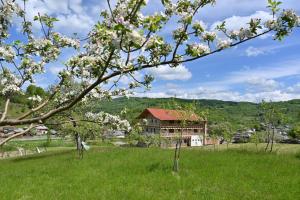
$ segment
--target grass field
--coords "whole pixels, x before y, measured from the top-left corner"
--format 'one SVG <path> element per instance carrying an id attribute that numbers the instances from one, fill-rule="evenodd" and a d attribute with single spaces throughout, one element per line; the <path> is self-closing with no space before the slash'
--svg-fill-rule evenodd
<path id="1" fill-rule="evenodd" d="M 0 189 L 1 199 L 134 199 L 297 199 L 300 195 L 300 153 L 278 154 L 270 154 L 250 152 L 246 150 L 224 150 L 217 151 L 196 149 L 183 149 L 180 164 L 181 169 L 179 174 L 172 173 L 172 164 L 173 150 L 150 148 L 122 148 L 110 147 L 94 148 L 86 153 L 83 160 L 78 160 L 75 150 L 62 150 L 49 152 L 37 155 L 19 158 L 13 158 L 0 161 Z"/>

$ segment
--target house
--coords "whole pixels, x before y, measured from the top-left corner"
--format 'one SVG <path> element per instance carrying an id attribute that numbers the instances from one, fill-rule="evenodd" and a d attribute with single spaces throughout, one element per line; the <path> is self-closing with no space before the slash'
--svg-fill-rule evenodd
<path id="1" fill-rule="evenodd" d="M 118 139 L 122 138 L 121 139 L 125 138 L 125 131 L 119 130 L 112 130 L 110 131 L 106 131 L 104 135 L 105 138 L 120 138 Z"/>
<path id="2" fill-rule="evenodd" d="M 184 111 L 153 108 L 147 108 L 140 114 L 138 118 L 140 119 L 142 128 L 142 134 L 159 134 L 160 138 L 166 140 L 170 144 L 174 144 L 174 139 L 178 138 L 182 133 L 182 146 L 202 146 L 208 143 L 207 136 L 207 121 L 202 119 L 194 113 L 188 113 Z"/>
<path id="3" fill-rule="evenodd" d="M 38 125 L 40 126 L 35 127 L 36 135 L 39 135 L 37 136 L 42 135 L 49 133 L 48 132 L 48 128 L 47 127 L 43 125 Z"/>

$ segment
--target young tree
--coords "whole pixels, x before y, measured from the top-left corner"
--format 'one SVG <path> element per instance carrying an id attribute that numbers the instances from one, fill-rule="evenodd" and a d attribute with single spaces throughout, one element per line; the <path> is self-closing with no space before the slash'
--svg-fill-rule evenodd
<path id="1" fill-rule="evenodd" d="M 295 139 L 300 139 L 300 124 L 299 123 L 295 125 L 294 126 L 291 130 L 290 130 L 288 134 L 289 134 L 289 136 Z"/>
<path id="2" fill-rule="evenodd" d="M 179 105 L 180 104 L 175 104 L 174 107 L 177 111 L 178 109 L 178 113 L 180 120 L 180 125 L 181 127 L 179 132 L 176 138 L 176 141 L 174 155 L 173 170 L 174 172 L 178 172 L 179 170 L 179 164 L 181 149 L 182 143 L 182 139 L 184 128 L 185 130 L 187 126 L 190 122 L 191 116 L 195 116 L 196 109 L 195 104 L 187 104 L 183 106 Z"/>
<path id="3" fill-rule="evenodd" d="M 275 134 L 278 126 L 282 123 L 283 119 L 283 115 L 280 111 L 279 108 L 276 107 L 274 103 L 270 102 L 268 103 L 264 101 L 260 104 L 261 108 L 261 112 L 263 112 L 260 114 L 262 122 L 265 124 L 267 135 L 267 144 L 265 148 L 265 151 L 267 151 L 269 147 L 269 146 L 271 142 L 270 151 L 271 153 L 273 149 L 273 147 Z"/>
<path id="4" fill-rule="evenodd" d="M 231 143 L 233 136 L 234 133 L 232 125 L 228 122 L 223 123 L 221 125 L 221 129 L 222 135 L 225 141 L 226 141 L 227 149 L 229 148 L 229 143 Z"/>
<path id="5" fill-rule="evenodd" d="M 0 126 L 14 125 L 25 125 L 30 127 L 27 132 L 38 123 L 44 123 L 52 117 L 73 107 L 79 102 L 85 101 L 90 98 L 109 99 L 114 96 L 128 95 L 135 88 L 142 86 L 148 87 L 154 78 L 143 71 L 144 79 L 138 79 L 137 72 L 144 69 L 167 65 L 174 68 L 181 64 L 208 56 L 271 32 L 275 35 L 274 40 L 281 40 L 300 24 L 299 16 L 292 10 L 282 10 L 278 7 L 280 3 L 275 0 L 268 0 L 269 7 L 274 19 L 266 21 L 259 19 L 251 19 L 245 27 L 238 30 L 228 30 L 224 21 L 212 31 L 205 30 L 201 23 L 195 20 L 196 15 L 205 7 L 215 4 L 216 0 L 161 0 L 162 12 L 147 15 L 143 15 L 142 8 L 151 3 L 147 0 L 118 0 L 114 3 L 107 0 L 108 9 L 101 12 L 101 18 L 91 30 L 86 38 L 80 39 L 75 37 L 71 38 L 55 31 L 55 22 L 59 20 L 50 15 L 37 13 L 34 19 L 30 19 L 26 13 L 26 0 L 17 2 L 24 2 L 20 5 L 14 0 L 0 0 L 0 7 L 0 92 L 6 101 L 0 119 Z M 36 75 L 45 73 L 45 69 L 58 63 L 66 63 L 57 78 L 57 83 L 53 85 L 49 91 L 49 95 L 43 99 L 36 96 L 30 99 L 36 103 L 31 110 L 15 118 L 8 117 L 10 99 L 17 93 L 23 93 L 22 89 L 25 85 L 33 83 Z M 174 30 L 170 30 L 171 38 L 161 33 L 162 28 L 173 19 L 177 20 L 178 25 Z M 67 60 L 60 60 L 66 48 L 75 49 L 73 56 Z M 120 85 L 120 80 L 125 77 L 133 80 L 127 86 Z M 40 23 L 40 32 L 33 28 L 33 23 Z M 12 21 L 16 22 L 17 32 L 11 27 Z M 70 87 L 75 80 L 77 87 Z"/>
<path id="6" fill-rule="evenodd" d="M 231 142 L 232 138 L 232 126 L 227 122 L 222 122 L 224 123 L 215 124 L 211 125 L 210 128 L 210 136 L 214 141 L 214 151 L 215 149 L 215 144 L 217 140 L 221 137 L 225 138 L 224 139 L 227 143 L 227 150 L 228 148 L 229 142 Z"/>
<path id="7" fill-rule="evenodd" d="M 88 138 L 103 137 L 103 130 L 122 130 L 127 132 L 131 131 L 131 127 L 128 121 L 123 119 L 117 115 L 113 115 L 106 113 L 102 112 L 96 113 L 89 112 L 84 115 L 79 116 L 73 112 L 69 112 L 67 116 L 60 116 L 59 118 L 54 120 L 54 123 L 48 123 L 45 125 L 54 126 L 58 129 L 65 135 L 69 135 L 73 136 L 75 141 L 77 150 L 80 158 L 84 157 L 83 156 L 83 144 Z M 55 121 L 60 121 L 56 124 Z"/>
<path id="8" fill-rule="evenodd" d="M 254 143 L 256 148 L 257 153 L 258 151 L 258 145 L 260 142 L 260 135 L 258 131 L 255 131 L 251 136 L 250 141 Z"/>

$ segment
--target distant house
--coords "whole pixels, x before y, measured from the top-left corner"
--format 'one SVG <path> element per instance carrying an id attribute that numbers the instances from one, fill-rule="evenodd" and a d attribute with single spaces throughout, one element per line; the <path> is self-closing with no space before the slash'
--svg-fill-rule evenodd
<path id="1" fill-rule="evenodd" d="M 170 141 L 172 143 L 182 132 L 182 145 L 189 146 L 202 146 L 208 143 L 207 136 L 207 121 L 202 119 L 194 113 L 187 113 L 184 111 L 153 108 L 147 108 L 140 114 L 138 118 L 140 119 L 142 126 L 142 134 L 159 134 L 160 137 Z M 186 121 L 185 125 L 183 125 L 182 121 Z"/>
<path id="2" fill-rule="evenodd" d="M 36 127 L 35 126 L 36 134 L 37 135 L 42 135 L 47 134 L 49 129 L 45 126 L 44 125 L 40 125 Z"/>
<path id="3" fill-rule="evenodd" d="M 106 131 L 104 135 L 105 138 L 125 138 L 125 131 L 119 130 L 113 130 L 111 131 Z"/>

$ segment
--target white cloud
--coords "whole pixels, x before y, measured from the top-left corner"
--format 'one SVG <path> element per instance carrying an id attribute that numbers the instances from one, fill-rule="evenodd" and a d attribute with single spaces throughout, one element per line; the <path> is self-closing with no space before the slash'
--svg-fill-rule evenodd
<path id="1" fill-rule="evenodd" d="M 261 20 L 262 24 L 263 23 L 268 20 L 272 19 L 272 15 L 270 13 L 263 11 L 257 11 L 251 15 L 245 16 L 233 16 L 225 19 L 221 21 L 218 21 L 212 24 L 211 29 L 215 29 L 215 27 L 223 21 L 227 22 L 226 23 L 226 26 L 228 30 L 238 30 L 243 27 L 247 27 L 250 26 L 246 23 L 249 23 L 251 19 L 256 18 L 262 19 Z"/>
<path id="2" fill-rule="evenodd" d="M 286 86 L 277 80 L 278 79 L 290 77 L 296 77 L 300 75 L 300 59 L 290 60 L 268 66 L 253 68 L 246 68 L 242 70 L 229 73 L 223 80 L 211 82 L 205 82 L 201 84 L 201 87 L 189 87 L 180 85 L 168 84 L 165 87 L 159 86 L 159 88 L 153 88 L 152 92 L 139 94 L 138 96 L 155 97 L 174 97 L 190 99 L 215 99 L 233 101 L 241 101 L 258 102 L 262 100 L 283 101 L 300 98 L 300 82 L 292 86 Z M 238 87 L 241 89 L 233 89 Z"/>
<path id="3" fill-rule="evenodd" d="M 246 55 L 249 57 L 253 56 L 254 57 L 256 56 L 265 54 L 266 52 L 259 48 L 256 48 L 251 46 L 247 48 L 246 51 Z"/>
<path id="4" fill-rule="evenodd" d="M 250 78 L 252 79 L 248 79 L 247 82 L 250 86 L 250 90 L 251 89 L 255 91 L 273 91 L 281 86 L 282 84 L 272 79 L 256 78 Z"/>
<path id="5" fill-rule="evenodd" d="M 149 69 L 148 72 L 151 74 L 155 77 L 162 80 L 188 80 L 192 77 L 192 73 L 183 65 L 179 65 L 178 67 L 174 68 L 172 68 L 167 65 L 163 65 L 156 68 Z"/>
<path id="6" fill-rule="evenodd" d="M 296 46 L 300 45 L 298 44 L 300 43 L 296 41 L 291 44 L 284 44 L 270 45 L 266 46 L 258 47 L 249 46 L 245 51 L 245 52 L 248 57 L 255 57 L 259 55 L 265 55 L 269 54 L 274 53 L 279 50 L 285 48 Z"/>
<path id="7" fill-rule="evenodd" d="M 295 99 L 300 99 L 300 93 L 289 93 L 283 90 L 279 90 L 260 92 L 249 92 L 243 93 L 235 91 L 229 90 L 216 90 L 209 88 L 201 87 L 197 87 L 199 88 L 187 89 L 180 88 L 167 90 L 164 92 L 155 92 L 135 93 L 134 96 L 142 97 L 157 98 L 161 98 L 174 97 L 186 99 L 213 99 L 229 101 L 234 101 L 239 102 L 243 101 L 248 102 L 259 102 L 263 100 L 270 101 L 270 100 L 275 101 L 285 101 Z"/>
<path id="8" fill-rule="evenodd" d="M 268 11 L 267 6 L 267 0 L 217 0 L 215 6 L 207 6 L 200 12 L 201 18 L 202 19 L 206 21 L 208 20 L 210 21 L 214 21 L 226 18 L 228 16 L 236 15 L 237 12 L 241 15 L 248 15 L 254 12 L 259 10 L 264 11 Z M 282 5 L 279 6 L 282 8 L 292 8 L 299 12 L 300 8 L 299 0 L 284 0 Z"/>
<path id="9" fill-rule="evenodd" d="M 299 82 L 295 84 L 294 85 L 287 88 L 287 92 L 292 93 L 300 93 L 300 82 Z"/>
<path id="10" fill-rule="evenodd" d="M 277 79 L 291 76 L 295 76 L 300 75 L 300 59 L 295 59 L 297 60 L 291 60 L 278 63 L 274 64 L 270 66 L 265 66 L 249 69 L 242 70 L 229 73 L 229 75 L 222 80 L 214 82 L 210 82 L 209 84 L 214 85 L 232 85 L 242 83 L 247 83 L 249 79 L 253 79 L 257 78 L 264 79 Z"/>
<path id="11" fill-rule="evenodd" d="M 96 7 L 92 1 L 72 0 L 61 0 L 57 1 L 41 0 L 31 0 L 26 2 L 26 10 L 27 14 L 26 16 L 27 20 L 32 20 L 38 13 L 43 14 L 47 14 L 51 16 L 58 17 L 59 21 L 55 23 L 55 30 L 67 34 L 77 33 L 80 35 L 86 35 L 99 18 L 100 9 L 106 7 L 103 1 L 98 2 Z M 33 27 L 37 30 L 41 29 L 39 22 L 34 22 Z M 23 5 L 21 0 L 18 0 L 19 4 Z M 94 10 L 97 9 L 97 12 Z"/>

